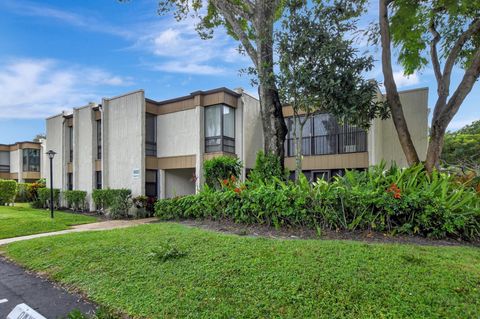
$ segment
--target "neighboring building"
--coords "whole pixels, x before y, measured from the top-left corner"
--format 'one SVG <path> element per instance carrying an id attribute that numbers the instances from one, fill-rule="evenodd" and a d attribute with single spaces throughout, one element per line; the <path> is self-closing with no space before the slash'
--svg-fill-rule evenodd
<path id="1" fill-rule="evenodd" d="M 43 154 L 45 153 L 41 142 L 19 142 L 11 145 L 0 144 L 0 179 L 9 179 L 24 183 L 25 182 L 34 182 L 41 178 L 43 166 L 44 158 Z"/>
<path id="2" fill-rule="evenodd" d="M 399 141 L 392 119 L 385 120 L 375 119 L 368 132 L 350 125 L 338 125 L 334 117 L 326 113 L 313 115 L 304 128 L 302 150 L 303 157 L 302 166 L 303 173 L 311 180 L 315 180 L 320 177 L 328 179 L 335 175 L 342 175 L 345 169 L 365 169 L 372 165 L 379 164 L 383 159 L 389 166 L 393 160 L 400 166 L 407 166 L 407 162 Z M 421 160 L 425 160 L 428 143 L 428 88 L 422 88 L 399 92 L 403 107 L 404 114 L 415 146 Z M 289 130 L 285 145 L 286 158 L 285 166 L 293 172 L 295 168 L 295 142 L 293 138 L 293 133 L 294 124 L 292 107 L 285 106 L 283 111 Z M 384 96 L 379 92 L 378 99 L 385 100 Z"/>
<path id="3" fill-rule="evenodd" d="M 238 157 L 245 165 L 243 173 L 254 165 L 256 151 L 262 148 L 263 143 L 259 104 L 258 100 L 246 94 L 241 90 L 234 91 L 224 88 L 194 92 L 187 96 L 160 102 L 145 98 L 142 90 L 111 98 L 104 98 L 101 105 L 90 105 L 75 109 L 69 114 L 63 113 L 47 119 L 47 149 L 55 151 L 53 179 L 55 188 L 85 190 L 90 194 L 94 188 L 131 188 L 133 196 L 144 195 L 162 198 L 195 193 L 203 181 L 203 160 L 224 154 Z M 47 179 L 50 172 L 47 167 Z"/>
<path id="4" fill-rule="evenodd" d="M 257 151 L 263 148 L 263 133 L 259 101 L 239 89 L 235 91 L 223 88 L 194 92 L 189 95 L 160 102 L 145 98 L 144 91 L 140 90 L 112 98 L 105 98 L 100 105 L 91 104 L 47 119 L 47 150 L 54 150 L 57 154 L 54 160 L 54 187 L 64 190 L 71 189 L 85 190 L 90 194 L 94 188 L 127 188 L 132 190 L 133 196 L 144 195 L 161 198 L 166 198 L 193 193 L 203 185 L 203 160 L 224 154 L 238 157 L 244 165 L 242 177 L 254 166 Z M 406 163 L 392 120 L 374 120 L 368 132 L 346 125 L 340 127 L 329 114 L 317 114 L 305 127 L 303 142 L 303 172 L 312 179 L 340 174 L 346 169 L 364 169 L 383 160 L 388 162 L 395 161 L 403 167 Z M 400 92 L 408 125 L 420 156 L 424 160 L 427 144 L 427 88 Z M 286 167 L 293 171 L 295 167 L 294 152 L 294 142 L 290 132 L 286 142 Z M 288 127 L 292 128 L 292 107 L 283 107 Z M 48 166 L 44 176 L 49 177 Z M 378 99 L 385 98 L 379 92 Z"/>

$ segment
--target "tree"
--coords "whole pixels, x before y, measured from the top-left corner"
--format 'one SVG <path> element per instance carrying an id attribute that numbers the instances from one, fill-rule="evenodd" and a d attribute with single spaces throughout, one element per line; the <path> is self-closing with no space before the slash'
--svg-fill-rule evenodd
<path id="1" fill-rule="evenodd" d="M 295 154 L 296 160 L 296 179 L 300 176 L 302 169 L 302 153 L 303 129 L 305 124 L 314 113 L 319 111 L 331 113 L 341 122 L 345 122 L 365 128 L 369 127 L 373 118 L 378 117 L 386 118 L 388 114 L 384 103 L 376 100 L 377 86 L 375 82 L 365 80 L 362 76 L 363 72 L 371 70 L 373 66 L 373 60 L 371 56 L 358 57 L 351 40 L 346 39 L 346 32 L 355 33 L 355 19 L 361 12 L 363 8 L 363 3 L 358 1 L 347 1 L 335 3 L 331 5 L 317 4 L 314 8 L 307 6 L 302 0 L 292 0 L 286 3 L 286 8 L 280 31 L 276 32 L 279 71 L 276 78 L 282 103 L 291 105 L 294 113 L 294 127 L 293 132 L 296 148 Z"/>
<path id="2" fill-rule="evenodd" d="M 442 151 L 441 160 L 448 165 L 453 165 L 468 168 L 474 168 L 472 167 L 480 168 L 480 120 L 472 123 L 455 132 L 446 132 L 444 140 L 444 146 Z"/>
<path id="3" fill-rule="evenodd" d="M 393 74 L 391 58 L 391 43 L 399 49 L 398 60 L 403 67 L 407 76 L 431 63 L 436 78 L 438 97 L 434 108 L 426 160 L 426 169 L 431 172 L 438 165 L 447 126 L 458 111 L 465 98 L 471 91 L 480 74 L 480 0 L 459 0 L 455 1 L 447 0 L 379 0 L 379 22 L 382 53 L 382 66 L 387 99 L 402 148 L 410 165 L 419 162 L 419 157 L 411 138 L 405 118 Z M 460 83 L 450 96 L 451 77 L 454 66 L 459 66 L 464 72 Z"/>
<path id="4" fill-rule="evenodd" d="M 258 89 L 260 102 L 264 136 L 264 148 L 266 153 L 272 153 L 280 157 L 283 166 L 284 150 L 284 143 L 287 130 L 283 116 L 282 108 L 274 79 L 273 46 L 273 36 L 274 24 L 282 14 L 283 8 L 283 0 L 247 0 L 243 1 L 233 0 L 210 0 L 206 1 L 200 0 L 159 0 L 159 13 L 173 12 L 176 19 L 181 20 L 186 18 L 192 14 L 198 18 L 197 30 L 202 38 L 210 38 L 215 27 L 224 26 L 228 34 L 240 42 L 242 48 L 252 61 L 259 85 Z"/>

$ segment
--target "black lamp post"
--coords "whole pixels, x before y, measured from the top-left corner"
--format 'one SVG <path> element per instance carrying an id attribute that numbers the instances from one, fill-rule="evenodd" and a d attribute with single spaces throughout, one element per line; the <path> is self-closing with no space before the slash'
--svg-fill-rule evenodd
<path id="1" fill-rule="evenodd" d="M 54 203 L 53 184 L 53 159 L 56 154 L 57 153 L 52 150 L 50 150 L 45 154 L 47 154 L 50 160 L 50 205 L 51 217 L 53 220 L 54 216 Z"/>

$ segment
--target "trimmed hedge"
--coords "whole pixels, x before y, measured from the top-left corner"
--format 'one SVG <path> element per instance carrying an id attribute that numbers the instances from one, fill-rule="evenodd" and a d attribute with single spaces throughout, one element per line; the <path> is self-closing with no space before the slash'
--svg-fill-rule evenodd
<path id="1" fill-rule="evenodd" d="M 98 211 L 105 213 L 113 218 L 117 218 L 128 217 L 130 209 L 133 205 L 131 195 L 131 190 L 127 189 L 97 189 L 92 192 L 92 197 Z"/>
<path id="2" fill-rule="evenodd" d="M 11 204 L 15 203 L 15 198 L 17 191 L 17 182 L 13 180 L 0 180 L 0 205 Z"/>
<path id="3" fill-rule="evenodd" d="M 41 208 L 49 208 L 50 206 L 50 188 L 38 188 L 37 191 L 38 195 L 38 199 L 32 204 L 34 207 Z M 60 206 L 60 193 L 61 193 L 60 189 L 53 189 L 54 199 L 54 207 L 57 208 Z"/>
<path id="4" fill-rule="evenodd" d="M 230 219 L 236 222 L 255 224 L 265 224 L 277 227 L 288 226 L 300 226 L 315 229 L 320 233 L 322 229 L 343 230 L 372 230 L 397 234 L 418 235 L 435 238 L 460 238 L 466 240 L 480 240 L 480 197 L 473 190 L 455 182 L 451 176 L 436 172 L 429 176 L 421 165 L 402 170 L 396 167 L 386 170 L 384 166 L 373 167 L 367 171 L 347 171 L 344 177 L 335 177 L 331 184 L 321 180 L 311 185 L 303 175 L 297 184 L 276 179 L 272 182 L 248 182 L 244 185 L 229 185 L 220 191 L 207 187 L 198 194 L 178 198 L 156 201 L 156 216 L 163 219 L 192 218 Z"/>
<path id="5" fill-rule="evenodd" d="M 75 211 L 81 211 L 85 210 L 86 206 L 86 200 L 87 192 L 78 190 L 68 190 L 63 192 L 63 197 L 64 199 L 67 203 L 68 207 L 74 210 Z"/>

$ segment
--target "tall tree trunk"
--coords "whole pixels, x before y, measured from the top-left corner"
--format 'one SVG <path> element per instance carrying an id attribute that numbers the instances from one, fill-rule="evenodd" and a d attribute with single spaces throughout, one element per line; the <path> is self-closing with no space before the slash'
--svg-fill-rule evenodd
<path id="1" fill-rule="evenodd" d="M 412 165 L 419 162 L 419 157 L 412 140 L 410 134 L 404 115 L 402 106 L 394 78 L 391 60 L 391 46 L 390 31 L 388 17 L 388 0 L 380 0 L 379 10 L 380 26 L 380 32 L 382 51 L 382 68 L 384 76 L 384 83 L 386 91 L 387 101 L 391 111 L 392 117 L 402 149 L 406 157 L 408 164 Z"/>
<path id="2" fill-rule="evenodd" d="M 296 115 L 294 119 L 295 120 L 294 139 L 296 144 L 295 147 L 295 179 L 297 182 L 302 172 L 302 155 L 303 133 L 303 129 L 304 123 L 302 124 L 297 115 Z"/>
<path id="3" fill-rule="evenodd" d="M 273 153 L 279 157 L 283 168 L 284 168 L 284 158 L 285 156 L 284 145 L 287 129 L 283 115 L 282 107 L 278 91 L 275 84 L 274 74 L 273 47 L 273 24 L 266 23 L 262 20 L 257 22 L 258 24 L 257 29 L 260 30 L 257 40 L 257 69 L 259 81 L 259 96 L 261 109 L 264 137 L 264 147 L 265 153 Z M 260 14 L 259 17 L 269 16 Z"/>

